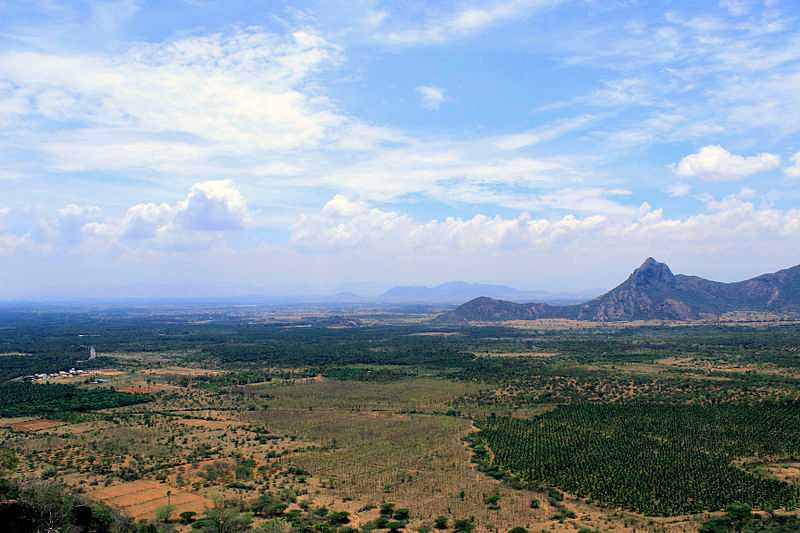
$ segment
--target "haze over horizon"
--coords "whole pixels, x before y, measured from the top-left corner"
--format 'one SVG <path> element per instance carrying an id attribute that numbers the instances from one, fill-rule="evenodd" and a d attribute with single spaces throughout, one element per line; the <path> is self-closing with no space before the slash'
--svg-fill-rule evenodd
<path id="1" fill-rule="evenodd" d="M 736 281 L 799 264 L 800 239 L 800 5 L 784 0 L 721 0 L 717 2 L 554 0 L 453 0 L 441 2 L 243 2 L 111 0 L 0 2 L 0 298 L 129 297 L 149 293 L 177 296 L 356 292 L 398 285 L 429 285 L 458 280 L 505 284 L 520 289 L 565 292 L 616 285 L 649 255 L 668 264 L 672 271 L 722 281 Z"/>

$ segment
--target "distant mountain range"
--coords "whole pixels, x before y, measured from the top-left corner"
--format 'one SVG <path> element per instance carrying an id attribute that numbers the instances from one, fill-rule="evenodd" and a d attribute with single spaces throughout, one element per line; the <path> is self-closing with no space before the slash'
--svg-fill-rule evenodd
<path id="1" fill-rule="evenodd" d="M 576 293 L 553 293 L 542 291 L 525 291 L 502 285 L 468 283 L 459 281 L 446 283 L 432 287 L 418 286 L 399 286 L 391 288 L 377 298 L 379 302 L 396 303 L 456 304 L 482 296 L 514 302 L 544 301 L 552 304 L 559 303 L 563 304 L 583 302 L 598 294 L 600 291 Z"/>
<path id="2" fill-rule="evenodd" d="M 723 283 L 685 275 L 674 275 L 666 264 L 648 258 L 625 282 L 605 294 L 585 303 L 576 305 L 552 305 L 545 303 L 521 304 L 484 295 L 471 300 L 452 311 L 440 315 L 437 320 L 443 322 L 520 320 L 559 318 L 595 321 L 660 320 L 687 320 L 718 316 L 726 312 L 741 311 L 753 311 L 783 314 L 800 314 L 800 266 L 798 266 L 735 283 Z"/>

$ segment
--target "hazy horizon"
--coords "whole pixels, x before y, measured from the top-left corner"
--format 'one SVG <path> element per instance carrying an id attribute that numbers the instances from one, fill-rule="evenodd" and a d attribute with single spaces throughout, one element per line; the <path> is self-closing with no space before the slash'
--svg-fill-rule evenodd
<path id="1" fill-rule="evenodd" d="M 0 2 L 0 299 L 183 297 L 332 294 L 343 291 L 370 296 L 395 285 L 431 285 L 460 280 L 559 293 L 616 286 L 649 255 L 667 263 L 674 272 L 733 282 L 798 264 L 800 238 L 800 74 L 799 5 L 783 0 L 721 0 L 717 2 L 600 2 L 588 0 L 449 0 L 441 3 L 377 1 L 277 3 L 119 0 Z"/>

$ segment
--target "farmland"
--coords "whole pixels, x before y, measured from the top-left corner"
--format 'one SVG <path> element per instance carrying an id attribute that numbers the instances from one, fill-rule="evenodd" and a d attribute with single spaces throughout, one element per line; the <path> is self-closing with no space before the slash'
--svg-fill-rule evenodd
<path id="1" fill-rule="evenodd" d="M 764 479 L 736 467 L 734 460 L 750 457 L 792 457 L 800 454 L 800 422 L 796 404 L 749 407 L 725 405 L 713 407 L 646 405 L 588 405 L 564 406 L 529 420 L 493 418 L 484 421 L 479 440 L 495 454 L 491 464 L 507 468 L 510 475 L 527 486 L 549 484 L 609 506 L 619 506 L 651 516 L 664 516 L 721 510 L 734 503 L 744 503 L 757 508 L 795 508 L 800 494 L 796 486 L 774 479 Z"/>
<path id="2" fill-rule="evenodd" d="M 708 522 L 724 528 L 738 520 L 765 527 L 792 525 L 797 513 L 800 443 L 797 403 L 800 398 L 800 327 L 794 324 L 638 324 L 584 327 L 575 323 L 433 326 L 417 315 L 358 313 L 358 324 L 343 328 L 341 319 L 320 322 L 282 310 L 185 309 L 179 312 L 131 310 L 28 314 L 21 311 L 3 316 L 14 326 L 2 340 L 1 370 L 7 378 L 0 401 L 5 479 L 25 498 L 43 487 L 109 509 L 95 511 L 134 528 L 148 522 L 158 530 L 204 530 L 223 520 L 236 525 L 231 531 L 311 529 L 327 531 L 358 529 L 508 531 L 516 527 L 536 531 L 696 531 Z M 39 384 L 15 379 L 27 373 L 53 371 L 77 365 L 87 374 Z M 97 349 L 98 358 L 80 363 L 87 336 Z M 745 518 L 732 518 L 738 504 L 747 508 Z"/>

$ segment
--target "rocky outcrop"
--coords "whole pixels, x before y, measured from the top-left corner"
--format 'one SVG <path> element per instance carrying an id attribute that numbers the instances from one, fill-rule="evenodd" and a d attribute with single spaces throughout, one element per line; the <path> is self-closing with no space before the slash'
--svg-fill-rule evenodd
<path id="1" fill-rule="evenodd" d="M 721 283 L 693 276 L 675 275 L 666 264 L 649 258 L 620 285 L 607 293 L 584 304 L 560 306 L 537 303 L 521 304 L 484 297 L 473 299 L 450 312 L 439 315 L 438 320 L 444 322 L 490 321 L 549 318 L 563 318 L 595 321 L 660 320 L 687 320 L 719 315 L 735 311 L 752 311 L 782 314 L 800 314 L 800 266 L 734 283 Z"/>

